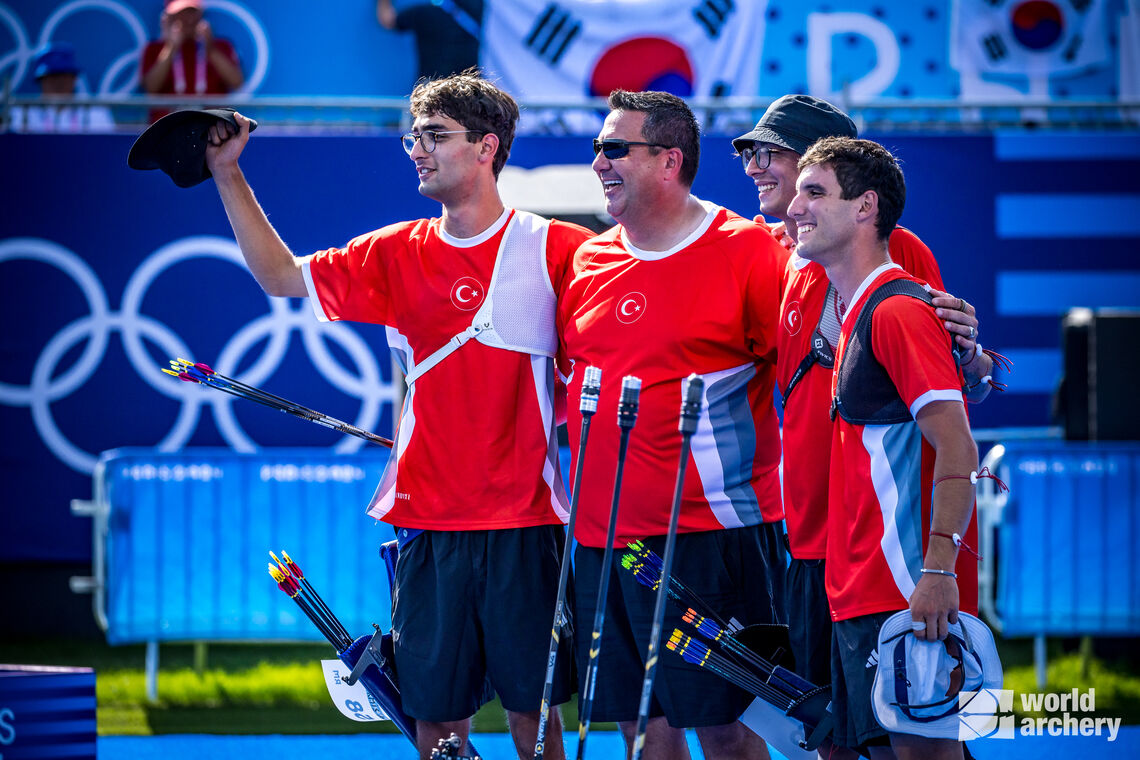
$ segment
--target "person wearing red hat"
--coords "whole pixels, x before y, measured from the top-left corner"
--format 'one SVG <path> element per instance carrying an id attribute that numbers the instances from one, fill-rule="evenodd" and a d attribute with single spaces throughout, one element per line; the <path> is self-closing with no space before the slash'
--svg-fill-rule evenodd
<path id="1" fill-rule="evenodd" d="M 191 95 L 198 96 L 232 92 L 244 83 L 244 75 L 234 47 L 229 40 L 214 37 L 211 25 L 204 19 L 202 0 L 166 0 L 161 20 L 162 39 L 148 43 L 144 50 L 141 63 L 141 77 L 143 90 L 148 94 L 161 95 Z M 151 122 L 166 114 L 164 110 L 151 110 Z"/>

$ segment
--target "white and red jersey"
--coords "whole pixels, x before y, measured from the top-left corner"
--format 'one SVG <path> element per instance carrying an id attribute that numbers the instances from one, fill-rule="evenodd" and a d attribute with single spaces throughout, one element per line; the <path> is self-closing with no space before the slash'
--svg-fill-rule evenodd
<path id="1" fill-rule="evenodd" d="M 789 395 L 787 390 L 801 363 L 809 353 L 825 307 L 836 311 L 829 323 L 837 328 L 843 316 L 835 299 L 828 299 L 829 281 L 821 265 L 793 255 L 789 261 L 780 312 L 781 320 L 778 336 L 777 384 L 784 396 L 783 453 L 784 511 L 791 555 L 798 559 L 820 559 L 826 557 L 828 484 L 833 426 L 828 414 L 831 396 L 832 370 L 816 362 L 799 378 Z M 944 289 L 937 264 L 929 248 L 909 230 L 897 227 L 888 239 L 891 259 L 909 273 L 940 290 Z M 837 335 L 821 335 L 829 344 L 829 351 L 834 357 Z M 783 234 L 782 226 L 773 234 Z"/>
<path id="2" fill-rule="evenodd" d="M 667 533 L 681 443 L 678 425 L 683 379 L 693 372 L 705 379 L 704 395 L 687 471 L 679 527 L 681 533 L 749 526 L 782 519 L 778 474 L 780 446 L 773 400 L 776 322 L 786 252 L 761 226 L 707 202 L 707 215 L 697 230 L 668 252 L 636 250 L 619 226 L 585 243 L 574 257 L 573 277 L 559 298 L 559 320 L 564 354 L 573 372 L 568 381 L 568 430 L 576 459 L 581 423 L 578 402 L 584 368 L 593 364 L 603 370 L 601 394 L 591 428 L 580 489 L 576 537 L 584 546 L 599 547 L 605 544 L 620 435 L 616 413 L 622 378 L 630 374 L 642 380 L 638 417 L 627 450 L 615 546 L 624 546 L 624 540 Z"/>
<path id="3" fill-rule="evenodd" d="M 555 433 L 553 361 L 548 357 L 492 347 L 472 340 L 418 379 L 407 391 L 392 458 L 368 514 L 405 528 L 445 530 L 499 529 L 554 524 L 566 520 L 566 499 L 559 468 Z M 387 342 L 406 374 L 469 326 L 486 296 L 511 212 L 509 208 L 490 228 L 474 238 L 458 239 L 443 231 L 441 219 L 419 220 L 391 225 L 351 240 L 346 247 L 319 252 L 305 267 L 304 275 L 314 309 L 322 320 L 348 320 L 386 325 Z M 561 288 L 574 250 L 592 233 L 575 225 L 551 222 L 546 238 L 545 269 L 553 294 Z"/>
<path id="4" fill-rule="evenodd" d="M 950 335 L 929 305 L 911 297 L 890 297 L 874 310 L 871 330 L 874 358 L 885 368 L 913 420 L 890 425 L 855 425 L 837 416 L 834 425 L 829 487 L 827 560 L 825 583 L 833 620 L 842 620 L 873 613 L 905 609 L 919 577 L 929 530 L 933 472 L 933 451 L 913 419 L 926 404 L 940 400 L 964 403 L 959 370 L 949 348 Z M 836 358 L 836 368 L 842 366 L 843 354 L 868 295 L 888 281 L 905 278 L 917 281 L 892 262 L 876 269 L 860 285 L 844 318 Z M 965 552 L 959 553 L 959 569 L 976 561 Z M 962 609 L 970 602 L 963 598 Z"/>

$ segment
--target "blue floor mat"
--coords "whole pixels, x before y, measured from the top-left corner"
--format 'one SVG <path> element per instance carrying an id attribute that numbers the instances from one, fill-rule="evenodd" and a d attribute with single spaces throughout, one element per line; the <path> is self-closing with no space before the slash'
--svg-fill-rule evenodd
<path id="1" fill-rule="evenodd" d="M 173 758 L 192 757 L 196 759 L 281 757 L 302 760 L 317 758 L 324 760 L 415 760 L 415 754 L 407 740 L 396 734 L 297 736 L 267 735 L 169 735 L 148 737 L 102 736 L 97 740 L 98 760 L 169 760 Z M 1032 737 L 1018 736 L 1012 740 L 981 740 L 970 743 L 970 748 L 977 760 L 1051 760 L 1055 758 L 1090 760 L 1132 760 L 1140 756 L 1140 726 L 1122 727 L 1116 741 L 1110 743 L 1106 737 Z M 507 734 L 477 734 L 472 738 L 487 760 L 511 760 L 516 757 L 511 740 Z M 590 734 L 587 753 L 589 757 L 610 759 L 623 757 L 623 744 L 618 733 L 610 731 Z M 695 736 L 689 731 L 689 740 L 694 760 L 702 758 Z M 565 734 L 566 747 L 577 747 L 577 732 Z M 782 757 L 773 752 L 773 760 Z"/>

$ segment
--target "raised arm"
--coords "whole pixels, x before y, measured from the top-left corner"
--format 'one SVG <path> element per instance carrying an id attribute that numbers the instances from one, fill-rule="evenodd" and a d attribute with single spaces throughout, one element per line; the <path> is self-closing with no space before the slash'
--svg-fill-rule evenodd
<path id="1" fill-rule="evenodd" d="M 210 131 L 210 144 L 207 149 L 206 159 L 240 249 L 251 272 L 261 287 L 268 295 L 302 297 L 307 295 L 301 267 L 307 258 L 294 256 L 272 226 L 256 199 L 238 164 L 238 160 L 249 138 L 249 121 L 239 113 L 234 115 L 240 127 L 236 130 L 226 122 L 220 120 Z"/>
<path id="2" fill-rule="evenodd" d="M 947 536 L 964 535 L 973 510 L 975 491 L 970 476 L 977 468 L 977 449 L 971 434 L 963 405 L 955 401 L 933 401 L 919 410 L 916 420 L 922 434 L 934 449 L 934 487 L 932 501 L 931 533 L 923 560 L 923 572 L 910 599 L 910 610 L 916 626 L 916 637 L 926 639 L 944 639 L 948 632 L 948 624 L 958 620 L 959 594 L 956 579 L 953 575 L 959 549 L 955 541 Z"/>

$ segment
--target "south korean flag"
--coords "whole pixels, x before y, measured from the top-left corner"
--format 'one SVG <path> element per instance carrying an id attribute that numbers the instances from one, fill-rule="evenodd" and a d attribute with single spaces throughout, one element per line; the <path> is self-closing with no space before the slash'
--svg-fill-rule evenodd
<path id="1" fill-rule="evenodd" d="M 487 0 L 481 63 L 489 75 L 522 101 L 574 102 L 586 97 L 605 97 L 614 89 L 667 91 L 682 97 L 714 97 L 757 94 L 766 0 L 615 0 L 604 2 L 593 0 Z"/>
<path id="2" fill-rule="evenodd" d="M 952 24 L 954 42 L 951 48 L 951 65 L 961 72 L 1042 77 L 1073 74 L 1105 65 L 1109 60 L 1105 0 L 955 0 Z"/>

